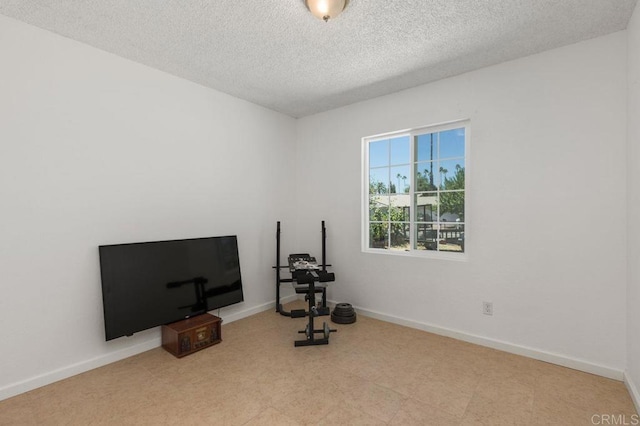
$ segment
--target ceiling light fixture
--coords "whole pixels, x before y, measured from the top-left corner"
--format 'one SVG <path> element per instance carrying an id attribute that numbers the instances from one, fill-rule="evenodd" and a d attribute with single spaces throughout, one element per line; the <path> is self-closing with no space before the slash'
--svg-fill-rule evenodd
<path id="1" fill-rule="evenodd" d="M 330 19 L 337 17 L 344 9 L 348 0 L 305 0 L 306 5 L 312 14 L 317 17 L 324 20 L 326 22 Z"/>

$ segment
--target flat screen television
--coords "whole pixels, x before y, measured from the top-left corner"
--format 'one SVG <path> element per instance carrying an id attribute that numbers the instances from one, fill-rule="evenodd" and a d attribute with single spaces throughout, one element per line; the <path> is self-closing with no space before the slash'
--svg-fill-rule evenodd
<path id="1" fill-rule="evenodd" d="M 243 301 L 243 292 L 236 236 L 202 238 L 99 246 L 106 341 L 183 319 Z"/>

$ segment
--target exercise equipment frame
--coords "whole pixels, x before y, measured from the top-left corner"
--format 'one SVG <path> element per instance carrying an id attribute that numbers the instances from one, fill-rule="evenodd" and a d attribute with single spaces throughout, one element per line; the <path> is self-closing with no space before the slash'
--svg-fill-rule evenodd
<path id="1" fill-rule="evenodd" d="M 306 253 L 298 254 L 290 254 L 288 260 L 289 266 L 280 266 L 280 235 L 281 231 L 280 222 L 277 222 L 276 265 L 272 268 L 276 268 L 276 311 L 282 315 L 294 318 L 308 316 L 308 322 L 304 330 L 298 332 L 306 334 L 306 339 L 294 341 L 295 346 L 325 345 L 329 343 L 330 332 L 338 331 L 330 328 L 325 321 L 322 329 L 315 329 L 314 318 L 321 315 L 329 315 L 330 311 L 326 303 L 326 285 L 316 286 L 316 282 L 323 283 L 335 281 L 335 274 L 327 272 L 327 266 L 331 266 L 326 263 L 326 231 L 325 222 L 322 220 L 322 262 L 318 266 L 313 257 Z M 301 309 L 286 311 L 280 302 L 280 287 L 281 283 L 292 283 L 297 294 L 305 294 L 305 298 L 308 302 L 308 311 Z M 292 278 L 281 278 L 281 272 L 283 268 L 288 268 Z M 322 302 L 317 307 L 315 293 L 322 293 Z M 315 334 L 322 334 L 322 337 L 316 338 Z"/>
<path id="2" fill-rule="evenodd" d="M 276 311 L 282 315 L 290 317 L 303 317 L 309 315 L 309 311 L 303 310 L 298 310 L 286 311 L 281 304 L 280 287 L 282 283 L 292 283 L 297 294 L 308 294 L 308 289 L 304 286 L 306 283 L 299 282 L 297 278 L 302 272 L 293 270 L 291 264 L 285 265 L 281 265 L 280 259 L 281 245 L 281 224 L 279 220 L 277 223 L 276 242 L 276 265 L 272 267 L 276 270 Z M 322 255 L 321 262 L 314 278 L 314 293 L 322 293 L 321 304 L 318 311 L 320 315 L 328 315 L 330 314 L 326 298 L 326 285 L 319 286 L 315 286 L 315 282 L 329 282 L 335 280 L 335 274 L 327 272 L 327 267 L 333 266 L 326 263 L 326 230 L 325 221 L 321 221 L 322 233 Z M 292 278 L 283 278 L 281 275 L 281 269 L 289 269 Z M 293 257 L 312 257 L 307 253 L 301 253 L 297 254 L 289 254 L 289 260 Z M 298 284 L 302 286 L 297 287 Z"/>

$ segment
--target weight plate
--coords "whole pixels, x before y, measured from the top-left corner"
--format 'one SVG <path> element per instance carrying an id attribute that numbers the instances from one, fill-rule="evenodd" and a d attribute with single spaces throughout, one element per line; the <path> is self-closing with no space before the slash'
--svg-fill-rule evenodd
<path id="1" fill-rule="evenodd" d="M 342 312 L 338 312 L 334 311 L 332 315 L 343 317 L 350 317 L 355 315 L 355 312 L 351 311 L 351 312 L 344 313 Z"/>
<path id="2" fill-rule="evenodd" d="M 335 323 L 342 324 L 350 324 L 356 322 L 356 316 L 355 312 L 350 316 L 341 316 L 332 314 L 331 316 L 331 320 Z"/>
<path id="3" fill-rule="evenodd" d="M 335 311 L 346 312 L 350 312 L 354 310 L 353 307 L 347 307 L 349 308 L 336 306 L 334 309 Z"/>
<path id="4" fill-rule="evenodd" d="M 341 318 L 337 317 L 339 318 L 332 318 L 332 322 L 336 323 L 337 324 L 351 324 L 356 322 L 356 317 L 354 317 L 350 319 Z"/>
<path id="5" fill-rule="evenodd" d="M 336 304 L 335 308 L 340 310 L 341 309 L 351 309 L 353 308 L 351 304 L 347 303 L 339 303 L 337 304 Z"/>
<path id="6" fill-rule="evenodd" d="M 336 307 L 333 311 L 336 315 L 345 316 L 350 316 L 354 314 L 355 312 L 356 311 L 352 308 L 347 309 L 345 308 L 340 308 Z"/>

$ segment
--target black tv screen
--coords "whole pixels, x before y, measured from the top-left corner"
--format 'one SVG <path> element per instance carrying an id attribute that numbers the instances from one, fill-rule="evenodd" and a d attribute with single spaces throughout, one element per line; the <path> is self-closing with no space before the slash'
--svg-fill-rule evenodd
<path id="1" fill-rule="evenodd" d="M 99 247 L 106 340 L 131 335 L 136 332 L 183 319 L 243 301 L 242 283 L 236 236 L 215 237 L 112 245 L 103 245 Z"/>

